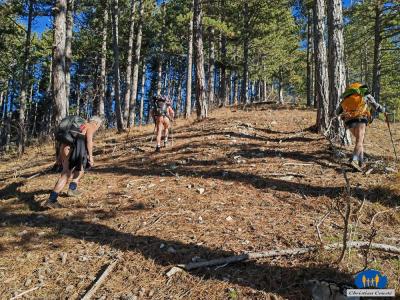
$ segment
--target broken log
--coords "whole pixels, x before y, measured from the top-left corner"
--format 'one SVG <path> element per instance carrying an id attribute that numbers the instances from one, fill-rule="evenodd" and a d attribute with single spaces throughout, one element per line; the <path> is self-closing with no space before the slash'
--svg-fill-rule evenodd
<path id="1" fill-rule="evenodd" d="M 305 254 L 317 251 L 320 248 L 313 246 L 308 247 L 279 250 L 275 250 L 260 252 L 253 252 L 221 258 L 200 262 L 193 262 L 191 263 L 178 265 L 178 267 L 182 268 L 188 271 L 199 268 L 233 263 L 262 258 L 297 255 Z M 347 248 L 353 248 L 362 249 L 370 247 L 369 249 L 384 252 L 400 255 L 400 248 L 393 246 L 385 244 L 381 244 L 373 243 L 359 241 L 347 242 Z M 333 244 L 327 245 L 322 248 L 325 250 L 333 250 L 342 248 L 344 244 L 337 243 Z"/>
<path id="2" fill-rule="evenodd" d="M 113 262 L 108 265 L 108 266 L 102 274 L 94 283 L 89 291 L 85 294 L 81 300 L 88 300 L 92 298 L 97 290 L 105 280 L 110 273 L 112 272 L 116 265 L 118 261 L 119 260 L 114 260 Z"/>

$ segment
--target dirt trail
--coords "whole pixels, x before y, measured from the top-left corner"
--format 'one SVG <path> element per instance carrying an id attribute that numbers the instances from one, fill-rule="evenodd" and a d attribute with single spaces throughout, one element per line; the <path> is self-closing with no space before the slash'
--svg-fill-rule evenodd
<path id="1" fill-rule="evenodd" d="M 170 277 L 165 275 L 174 265 L 201 259 L 209 259 L 251 251 L 282 249 L 314 245 L 318 242 L 315 225 L 327 212 L 332 203 L 340 203 L 344 190 L 343 166 L 324 138 L 307 130 L 314 122 L 315 112 L 288 109 L 241 112 L 222 110 L 215 111 L 209 120 L 201 122 L 179 120 L 175 123 L 173 145 L 156 155 L 149 143 L 152 127 L 145 127 L 128 135 L 115 135 L 111 132 L 103 133 L 95 144 L 96 165 L 83 179 L 80 186 L 85 194 L 79 199 L 60 196 L 60 203 L 66 207 L 60 210 L 42 211 L 39 204 L 47 197 L 58 175 L 47 171 L 52 162 L 52 149 L 50 145 L 32 148 L 23 160 L 2 162 L 0 173 L 0 298 L 6 299 L 42 284 L 40 288 L 27 294 L 29 299 L 73 299 L 81 297 L 110 260 L 120 258 L 116 268 L 95 295 L 102 299 L 308 299 L 303 282 L 313 278 L 352 282 L 351 275 L 362 269 L 364 261 L 363 251 L 349 251 L 340 267 L 334 264 L 339 255 L 339 250 L 288 258 L 267 259 L 178 273 Z M 354 240 L 368 240 L 371 234 L 370 223 L 376 212 L 391 210 L 375 218 L 376 234 L 373 241 L 400 246 L 400 214 L 390 209 L 400 204 L 398 176 L 391 173 L 393 153 L 384 122 L 377 121 L 368 129 L 366 147 L 372 172 L 367 176 L 352 172 L 348 172 L 353 194 L 353 207 L 357 207 L 365 200 L 360 214 L 351 217 Z M 371 251 L 368 256 L 369 266 L 382 270 L 389 279 L 389 286 L 400 292 L 400 262 L 395 256 Z M 325 243 L 341 242 L 343 222 L 338 212 L 334 210 L 321 227 L 322 238 Z M 392 128 L 397 144 L 400 138 L 399 125 Z M 347 155 L 352 149 L 339 149 Z"/>

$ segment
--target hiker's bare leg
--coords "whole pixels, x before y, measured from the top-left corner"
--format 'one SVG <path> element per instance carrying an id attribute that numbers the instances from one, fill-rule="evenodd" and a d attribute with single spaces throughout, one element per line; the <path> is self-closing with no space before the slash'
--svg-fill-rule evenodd
<path id="1" fill-rule="evenodd" d="M 359 123 L 354 129 L 354 133 L 356 140 L 356 142 L 354 150 L 354 154 L 358 156 L 360 158 L 360 162 L 363 158 L 364 150 L 363 146 L 366 128 L 366 124 L 362 123 Z"/>
<path id="2" fill-rule="evenodd" d="M 59 178 L 53 190 L 54 192 L 59 193 L 60 193 L 68 181 L 71 176 L 71 171 L 69 168 L 69 158 L 71 151 L 71 150 L 70 146 L 62 144 L 60 147 L 60 157 L 63 169 Z"/>
<path id="3" fill-rule="evenodd" d="M 164 131 L 164 140 L 165 142 L 168 141 L 169 128 L 170 122 L 168 118 L 166 117 L 164 117 L 164 123 L 163 121 Z"/>
<path id="4" fill-rule="evenodd" d="M 72 178 L 71 182 L 75 182 L 77 185 L 84 174 L 84 171 L 83 170 L 79 171 L 75 171 L 75 169 L 72 174 Z"/>
<path id="5" fill-rule="evenodd" d="M 163 117 L 158 117 L 156 120 L 156 128 L 157 135 L 156 137 L 157 147 L 161 146 L 162 133 L 163 129 Z"/>

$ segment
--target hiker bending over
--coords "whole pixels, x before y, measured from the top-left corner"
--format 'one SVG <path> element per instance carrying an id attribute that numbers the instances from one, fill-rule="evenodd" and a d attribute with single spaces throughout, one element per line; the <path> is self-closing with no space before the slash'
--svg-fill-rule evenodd
<path id="1" fill-rule="evenodd" d="M 155 152 L 160 152 L 162 135 L 164 137 L 164 147 L 166 147 L 168 143 L 168 138 L 170 123 L 173 122 L 174 116 L 174 112 L 171 106 L 171 101 L 166 97 L 157 96 L 153 98 L 154 103 L 152 112 L 152 116 L 155 123 L 156 129 L 156 140 L 157 144 Z"/>
<path id="2" fill-rule="evenodd" d="M 341 116 L 344 121 L 346 128 L 349 129 L 352 134 L 355 138 L 356 142 L 352 157 L 350 161 L 351 166 L 360 171 L 365 167 L 364 160 L 364 150 L 363 146 L 366 126 L 373 121 L 373 117 L 376 113 L 385 112 L 385 108 L 378 104 L 368 90 L 368 86 L 360 83 L 353 83 L 347 87 L 342 97 L 343 99 L 336 111 L 336 114 Z"/>
<path id="3" fill-rule="evenodd" d="M 78 116 L 70 116 L 65 118 L 61 121 L 56 133 L 56 140 L 58 143 L 59 159 L 62 165 L 62 172 L 53 190 L 50 194 L 49 199 L 45 202 L 44 206 L 48 208 L 60 208 L 61 206 L 57 200 L 59 194 L 67 183 L 70 178 L 71 180 L 67 194 L 69 196 L 79 196 L 78 185 L 79 180 L 83 176 L 85 168 L 94 166 L 93 149 L 93 139 L 94 133 L 98 130 L 101 125 L 102 121 L 99 117 L 92 117 L 89 122 L 86 121 Z"/>

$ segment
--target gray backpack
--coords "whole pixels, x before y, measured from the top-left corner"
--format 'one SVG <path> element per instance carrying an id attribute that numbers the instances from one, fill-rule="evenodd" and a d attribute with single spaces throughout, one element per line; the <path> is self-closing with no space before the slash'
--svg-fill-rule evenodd
<path id="1" fill-rule="evenodd" d="M 82 132 L 84 128 L 85 120 L 82 118 L 78 116 L 68 116 L 61 121 L 57 128 L 55 138 L 56 136 L 56 140 L 62 143 L 73 145 L 75 141 L 79 136 L 83 136 L 84 134 Z"/>

